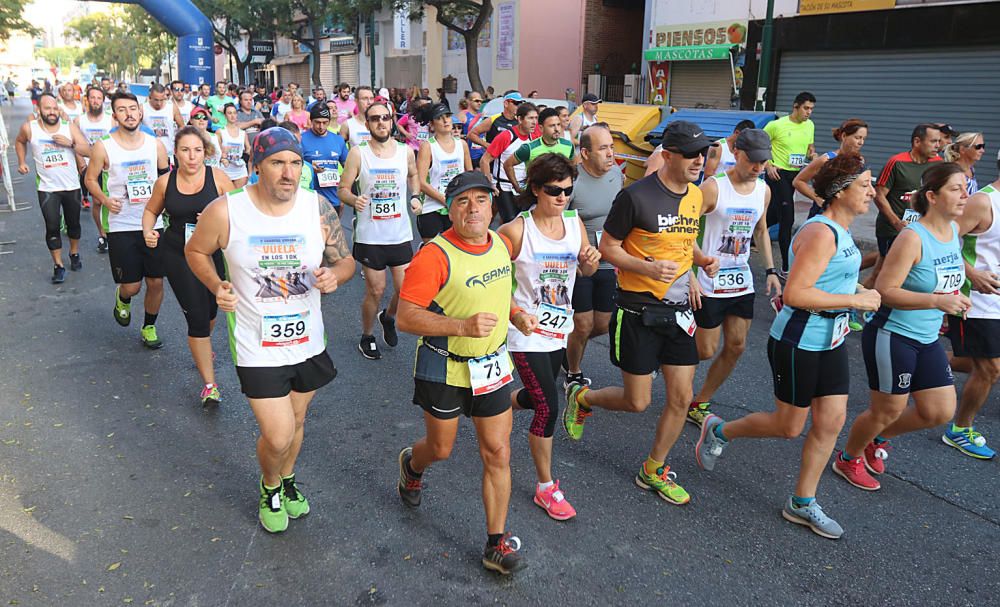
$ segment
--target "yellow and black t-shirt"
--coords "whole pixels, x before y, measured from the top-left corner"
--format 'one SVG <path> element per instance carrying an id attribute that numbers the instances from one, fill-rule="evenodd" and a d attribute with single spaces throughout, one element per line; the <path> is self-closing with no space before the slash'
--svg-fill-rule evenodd
<path id="1" fill-rule="evenodd" d="M 618 273 L 618 303 L 644 305 L 659 303 L 682 307 L 689 306 L 689 287 L 695 242 L 698 234 L 703 195 L 697 185 L 689 185 L 685 193 L 676 193 L 667 189 L 655 173 L 620 191 L 613 203 L 604 226 L 604 232 L 622 241 L 624 250 L 634 257 L 649 260 L 669 260 L 679 264 L 677 275 L 671 283 L 662 282 L 640 274 L 624 271 Z"/>

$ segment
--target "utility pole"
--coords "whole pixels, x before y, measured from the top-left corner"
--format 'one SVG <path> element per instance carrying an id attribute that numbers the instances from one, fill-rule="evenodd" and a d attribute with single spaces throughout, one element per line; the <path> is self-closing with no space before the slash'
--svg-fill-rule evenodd
<path id="1" fill-rule="evenodd" d="M 767 4 L 765 22 L 762 30 L 761 47 L 761 54 L 757 84 L 757 92 L 755 104 L 755 110 L 762 111 L 765 109 L 764 104 L 764 94 L 769 87 L 771 75 L 771 66 L 773 62 L 773 24 L 774 0 L 768 0 Z"/>

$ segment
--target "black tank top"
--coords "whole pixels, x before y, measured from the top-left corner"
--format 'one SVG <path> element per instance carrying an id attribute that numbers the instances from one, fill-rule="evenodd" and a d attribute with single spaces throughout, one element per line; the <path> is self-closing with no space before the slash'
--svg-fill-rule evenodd
<path id="1" fill-rule="evenodd" d="M 207 205 L 218 197 L 218 193 L 212 168 L 206 166 L 203 187 L 197 194 L 189 195 L 180 193 L 176 185 L 177 173 L 176 169 L 169 173 L 164 202 L 164 209 L 171 219 L 164 235 L 165 243 L 182 250 L 185 244 L 186 224 L 197 224 L 197 215 L 203 211 Z"/>
<path id="2" fill-rule="evenodd" d="M 518 124 L 518 118 L 508 119 L 502 113 L 493 120 L 485 138 L 488 143 L 492 143 L 493 139 L 501 132 L 505 130 L 509 130 L 514 126 Z"/>

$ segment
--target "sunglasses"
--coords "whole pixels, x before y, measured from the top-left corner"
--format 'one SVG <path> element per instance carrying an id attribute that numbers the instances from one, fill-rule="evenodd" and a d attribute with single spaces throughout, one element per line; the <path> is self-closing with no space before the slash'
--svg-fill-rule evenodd
<path id="1" fill-rule="evenodd" d="M 562 194 L 568 196 L 572 195 L 574 189 L 574 185 L 564 188 L 558 186 L 546 184 L 542 186 L 543 191 L 550 196 L 556 197 Z"/>
<path id="2" fill-rule="evenodd" d="M 190 120 L 208 120 L 208 117 L 203 114 L 199 114 L 197 115 L 191 116 Z"/>
<path id="3" fill-rule="evenodd" d="M 373 123 L 382 122 L 387 122 L 387 123 L 392 121 L 392 117 L 388 113 L 383 115 L 374 115 L 367 118 L 368 121 Z"/>
<path id="4" fill-rule="evenodd" d="M 182 88 L 175 88 L 177 87 L 170 89 L 174 92 L 183 92 L 184 89 Z"/>
<path id="5" fill-rule="evenodd" d="M 667 150 L 673 153 L 677 154 L 681 154 L 684 159 L 692 160 L 697 158 L 700 156 L 707 156 L 709 149 L 707 148 L 698 151 L 690 152 L 685 153 L 675 149 L 671 149 L 667 148 Z"/>
<path id="6" fill-rule="evenodd" d="M 481 103 L 484 101 L 481 99 L 473 99 L 472 98 L 471 103 Z"/>
<path id="7" fill-rule="evenodd" d="M 976 150 L 984 150 L 986 147 L 986 145 L 981 143 L 982 144 L 978 144 L 971 146 L 971 147 Z"/>

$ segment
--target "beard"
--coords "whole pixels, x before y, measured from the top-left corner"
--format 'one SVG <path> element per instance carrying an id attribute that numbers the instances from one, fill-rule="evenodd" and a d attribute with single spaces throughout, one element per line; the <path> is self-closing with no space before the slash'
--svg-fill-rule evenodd
<path id="1" fill-rule="evenodd" d="M 53 126 L 59 123 L 61 117 L 57 114 L 42 114 L 41 117 L 43 121 L 46 125 Z"/>

